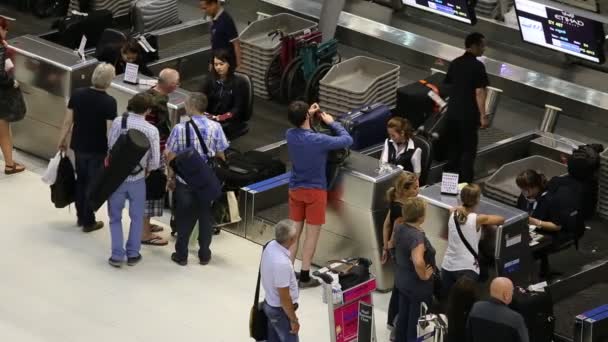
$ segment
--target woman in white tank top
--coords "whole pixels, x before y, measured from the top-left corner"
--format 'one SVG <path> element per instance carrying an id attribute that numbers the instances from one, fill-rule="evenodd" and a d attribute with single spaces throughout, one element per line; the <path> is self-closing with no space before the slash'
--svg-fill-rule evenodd
<path id="1" fill-rule="evenodd" d="M 455 217 L 459 223 L 463 236 L 474 251 L 478 256 L 478 247 L 481 234 L 481 227 L 491 227 L 503 224 L 505 220 L 502 216 L 478 214 L 475 212 L 479 202 L 481 192 L 479 186 L 473 184 L 469 184 L 462 189 L 460 196 L 462 206 L 456 208 L 449 217 L 448 228 L 448 246 L 443 259 L 442 268 L 443 296 L 447 297 L 451 288 L 458 279 L 463 276 L 467 276 L 474 280 L 478 280 L 480 271 L 478 262 L 466 246 L 459 234 L 457 228 L 455 221 Z"/>

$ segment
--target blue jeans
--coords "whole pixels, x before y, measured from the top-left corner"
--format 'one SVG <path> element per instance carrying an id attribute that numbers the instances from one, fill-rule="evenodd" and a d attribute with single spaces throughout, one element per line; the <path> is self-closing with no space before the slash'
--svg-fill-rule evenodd
<path id="1" fill-rule="evenodd" d="M 267 342 L 299 342 L 299 336 L 290 333 L 291 329 L 291 325 L 288 317 L 285 313 L 281 307 L 273 307 L 264 302 L 263 308 L 266 315 L 268 319 L 268 337 Z"/>
<path id="2" fill-rule="evenodd" d="M 479 275 L 471 270 L 452 271 L 448 271 L 444 269 L 441 270 L 442 290 L 442 299 L 447 299 L 451 290 L 454 285 L 462 276 L 466 276 L 475 281 L 479 280 Z"/>
<path id="3" fill-rule="evenodd" d="M 76 194 L 75 203 L 77 214 L 78 223 L 86 227 L 94 225 L 96 222 L 95 214 L 87 199 L 87 195 L 91 184 L 96 178 L 103 167 L 105 155 L 92 154 L 76 152 L 75 155 L 75 171 L 77 176 L 76 183 Z"/>
<path id="4" fill-rule="evenodd" d="M 112 194 L 108 200 L 108 214 L 110 218 L 110 226 L 112 250 L 112 259 L 118 261 L 124 260 L 125 256 L 130 257 L 137 257 L 140 252 L 146 194 L 145 181 L 143 178 L 133 182 L 123 182 L 117 190 Z M 129 234 L 125 251 L 124 243 L 122 221 L 122 212 L 128 199 L 129 203 L 129 215 L 131 220 Z"/>
<path id="5" fill-rule="evenodd" d="M 395 341 L 400 342 L 417 342 L 417 326 L 420 315 L 420 308 L 422 301 L 429 305 L 431 304 L 432 298 L 428 298 L 422 299 L 411 296 L 400 291 L 399 296 L 399 312 L 397 320 L 396 337 Z"/>
<path id="6" fill-rule="evenodd" d="M 178 233 L 175 248 L 178 258 L 186 261 L 188 257 L 188 246 L 191 234 L 197 222 L 199 223 L 199 233 L 198 237 L 199 247 L 199 259 L 203 261 L 208 261 L 211 257 L 210 245 L 212 240 L 213 231 L 211 221 L 211 203 L 207 201 L 202 201 L 197 193 L 190 187 L 178 181 L 176 187 L 174 194 L 175 198 L 175 220 Z"/>

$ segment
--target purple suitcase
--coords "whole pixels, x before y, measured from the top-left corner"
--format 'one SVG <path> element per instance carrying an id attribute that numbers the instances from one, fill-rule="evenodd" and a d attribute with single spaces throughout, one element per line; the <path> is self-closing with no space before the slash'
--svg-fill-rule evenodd
<path id="1" fill-rule="evenodd" d="M 391 116 L 391 109 L 386 105 L 379 102 L 374 104 L 365 106 L 339 116 L 339 122 L 343 124 L 346 129 L 352 136 L 354 142 L 350 149 L 356 151 L 381 143 L 385 140 L 387 135 L 386 130 L 387 123 Z"/>

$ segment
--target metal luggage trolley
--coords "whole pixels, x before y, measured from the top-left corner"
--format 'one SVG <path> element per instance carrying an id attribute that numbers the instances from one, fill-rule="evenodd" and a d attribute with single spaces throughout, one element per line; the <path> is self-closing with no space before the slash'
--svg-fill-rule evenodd
<path id="1" fill-rule="evenodd" d="M 336 280 L 337 274 L 330 275 L 330 271 L 327 267 L 315 272 L 315 275 L 320 277 L 323 281 L 323 300 L 328 306 L 328 311 L 330 327 L 330 342 L 377 342 L 373 314 L 373 300 L 372 293 L 376 290 L 377 284 L 375 275 L 370 274 L 370 279 L 346 290 L 334 290 L 331 284 Z"/>

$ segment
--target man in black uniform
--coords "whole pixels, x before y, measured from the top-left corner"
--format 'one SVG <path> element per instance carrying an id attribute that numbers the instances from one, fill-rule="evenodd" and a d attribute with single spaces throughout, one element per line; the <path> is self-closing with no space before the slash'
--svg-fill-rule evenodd
<path id="1" fill-rule="evenodd" d="M 482 56 L 485 50 L 485 37 L 480 33 L 470 33 L 465 40 L 466 53 L 452 61 L 449 67 L 445 82 L 450 85 L 452 90 L 448 105 L 447 116 L 447 138 L 449 149 L 448 163 L 445 171 L 460 173 L 459 182 L 472 182 L 474 175 L 474 164 L 478 143 L 478 128 L 486 128 L 490 124 L 485 110 L 486 94 L 486 88 L 489 84 L 484 64 L 476 58 Z"/>
<path id="2" fill-rule="evenodd" d="M 230 64 L 234 69 L 238 69 L 241 64 L 241 50 L 238 32 L 233 19 L 224 9 L 219 2 L 219 0 L 200 0 L 200 8 L 212 19 L 211 32 L 211 38 L 212 50 L 224 49 L 229 51 L 231 56 Z M 212 59 L 209 64 L 212 65 Z"/>

